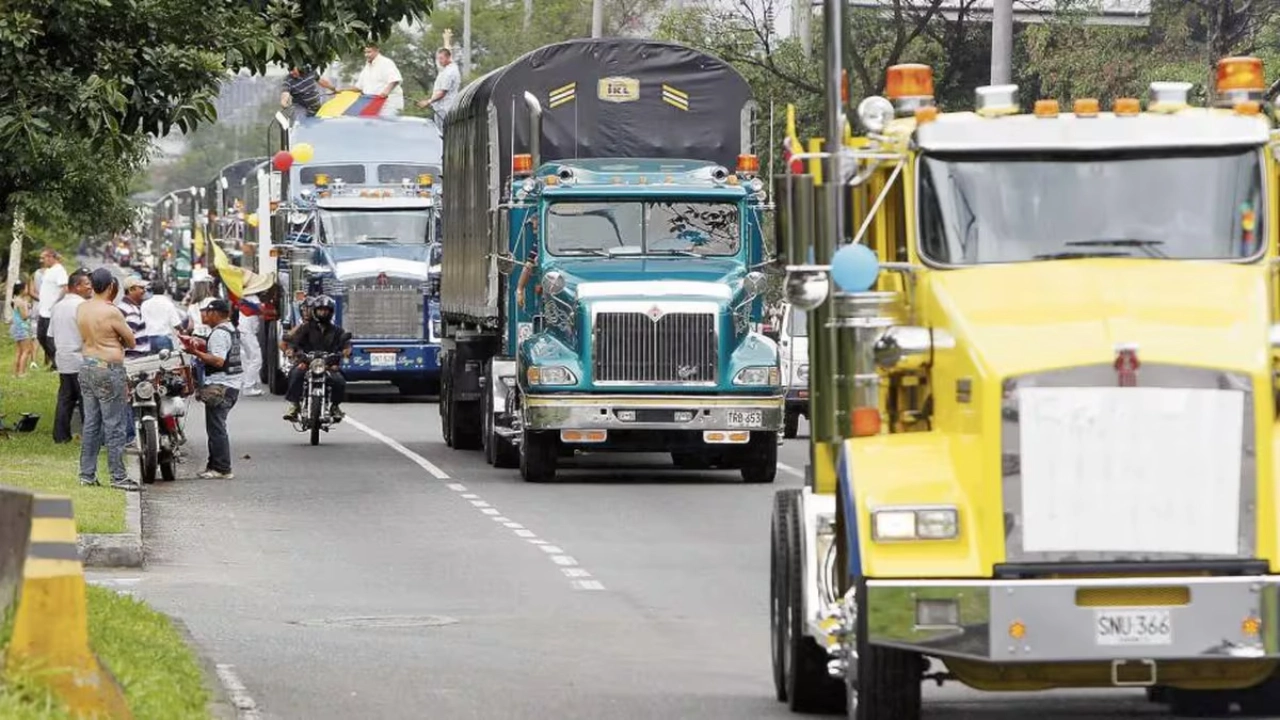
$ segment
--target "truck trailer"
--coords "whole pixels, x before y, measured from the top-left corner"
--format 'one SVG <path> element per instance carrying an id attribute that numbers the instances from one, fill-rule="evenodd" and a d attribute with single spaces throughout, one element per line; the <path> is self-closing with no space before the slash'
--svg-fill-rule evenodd
<path id="1" fill-rule="evenodd" d="M 442 428 L 445 442 L 454 448 L 483 449 L 490 464 L 519 468 L 526 482 L 553 481 L 560 457 L 578 452 L 668 451 L 678 466 L 738 468 L 746 482 L 773 481 L 784 402 L 776 343 L 751 329 L 762 317 L 766 254 L 761 230 L 769 204 L 750 137 L 755 107 L 747 81 L 724 62 L 686 47 L 648 40 L 613 38 L 569 41 L 540 48 L 468 85 L 446 120 L 444 170 L 452 190 L 445 196 L 442 285 Z"/>

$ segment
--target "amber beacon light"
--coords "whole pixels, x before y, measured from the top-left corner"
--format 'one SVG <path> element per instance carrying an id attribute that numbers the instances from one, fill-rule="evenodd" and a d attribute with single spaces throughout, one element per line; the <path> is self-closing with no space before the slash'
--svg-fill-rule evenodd
<path id="1" fill-rule="evenodd" d="M 922 64 L 902 64 L 889 67 L 886 72 L 886 96 L 893 101 L 911 98 L 932 98 L 934 94 L 934 86 L 932 68 Z"/>
<path id="2" fill-rule="evenodd" d="M 1230 57 L 1218 61 L 1216 87 L 1219 92 L 1234 91 L 1243 91 L 1262 92 L 1266 86 L 1262 59 L 1252 57 Z"/>

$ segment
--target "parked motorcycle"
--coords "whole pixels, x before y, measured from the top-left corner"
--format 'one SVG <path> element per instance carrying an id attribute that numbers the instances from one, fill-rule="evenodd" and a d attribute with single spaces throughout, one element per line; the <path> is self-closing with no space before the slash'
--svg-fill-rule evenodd
<path id="1" fill-rule="evenodd" d="M 162 350 L 158 354 L 128 359 L 125 364 L 129 385 L 129 396 L 137 429 L 141 480 L 145 483 L 154 483 L 158 474 L 166 482 L 175 480 L 178 449 L 185 443 L 184 425 L 187 406 L 186 399 L 194 393 L 195 385 L 190 365 L 191 356 L 181 351 Z"/>
<path id="2" fill-rule="evenodd" d="M 306 368 L 304 391 L 297 420 L 292 421 L 297 432 L 310 432 L 310 445 L 319 445 L 321 431 L 329 432 L 330 428 L 341 420 L 332 417 L 331 392 L 328 380 L 328 368 L 340 364 L 341 355 L 322 352 L 310 352 L 295 356 L 294 361 L 304 364 Z"/>

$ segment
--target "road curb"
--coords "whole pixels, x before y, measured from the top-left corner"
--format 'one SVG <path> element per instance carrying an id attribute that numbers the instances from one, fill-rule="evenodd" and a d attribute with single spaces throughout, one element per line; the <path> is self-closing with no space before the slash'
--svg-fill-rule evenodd
<path id="1" fill-rule="evenodd" d="M 86 567 L 111 568 L 141 568 L 144 564 L 144 555 L 142 538 L 143 512 L 140 492 L 125 492 L 125 515 L 124 519 L 125 531 L 121 533 L 101 534 L 82 534 L 78 536 L 80 553 L 82 562 Z"/>
<path id="2" fill-rule="evenodd" d="M 220 681 L 217 673 L 215 661 L 206 650 L 204 646 L 195 639 L 186 623 L 177 617 L 168 613 L 163 613 L 168 619 L 187 647 L 194 653 L 202 674 L 203 682 L 210 698 L 208 709 L 214 720 L 238 720 L 239 715 L 229 692 Z"/>

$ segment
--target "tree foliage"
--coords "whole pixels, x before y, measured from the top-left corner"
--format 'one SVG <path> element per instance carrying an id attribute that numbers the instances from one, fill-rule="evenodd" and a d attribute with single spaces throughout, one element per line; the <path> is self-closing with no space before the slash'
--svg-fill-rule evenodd
<path id="1" fill-rule="evenodd" d="M 129 177 L 145 158 L 150 139 L 174 130 L 189 131 L 215 119 L 214 100 L 228 71 L 262 72 L 271 63 L 322 64 L 358 46 L 367 39 L 385 37 L 399 20 L 425 18 L 431 0 L 151 0 L 147 2 L 88 0 L 6 0 L 0 20 L 0 146 L 6 161 L 0 168 L 0 213 L 11 213 L 15 200 L 30 208 L 33 222 L 106 222 L 123 214 Z"/>

